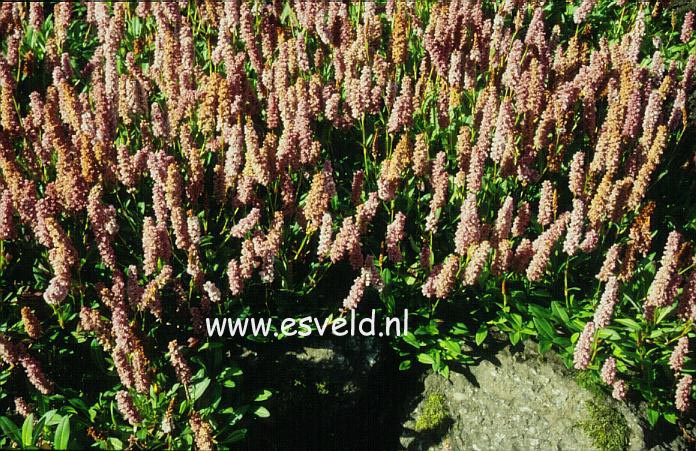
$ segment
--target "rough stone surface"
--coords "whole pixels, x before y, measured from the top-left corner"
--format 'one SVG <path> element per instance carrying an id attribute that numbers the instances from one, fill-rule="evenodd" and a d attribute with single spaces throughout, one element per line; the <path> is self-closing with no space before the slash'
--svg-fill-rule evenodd
<path id="1" fill-rule="evenodd" d="M 451 421 L 436 433 L 417 433 L 412 429 L 423 405 L 423 401 L 419 403 L 405 425 L 400 444 L 410 450 L 439 450 L 443 449 L 464 450 L 595 450 L 591 440 L 577 424 L 589 419 L 585 404 L 593 395 L 578 385 L 560 361 L 551 354 L 538 355 L 531 344 L 523 352 L 512 354 L 506 349 L 497 353 L 492 361 L 485 361 L 469 368 L 470 374 L 451 372 L 449 380 L 432 373 L 425 378 L 423 400 L 430 393 L 439 392 L 445 395 Z M 626 419 L 629 429 L 629 450 L 646 449 L 640 419 L 625 405 L 610 399 L 605 400 L 618 408 Z"/>

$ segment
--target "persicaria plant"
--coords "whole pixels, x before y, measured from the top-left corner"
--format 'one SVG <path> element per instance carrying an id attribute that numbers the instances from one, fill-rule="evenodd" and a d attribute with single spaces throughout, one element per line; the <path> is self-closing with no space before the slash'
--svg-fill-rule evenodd
<path id="1" fill-rule="evenodd" d="M 422 361 L 446 377 L 451 363 L 470 363 L 478 346 L 501 335 L 514 346 L 527 339 L 561 355 L 569 367 L 590 373 L 617 399 L 643 403 L 650 424 L 682 422 L 692 416 L 696 303 L 694 111 L 696 55 L 693 11 L 664 1 L 456 0 L 451 2 L 191 1 L 172 2 L 10 2 L 0 5 L 0 409 L 0 447 L 226 448 L 243 439 L 255 416 L 267 417 L 266 394 L 245 390 L 241 345 L 207 337 L 206 317 L 341 315 L 370 306 L 392 316 L 408 308 L 414 328 L 407 336 L 388 339 L 402 357 L 402 370 Z"/>

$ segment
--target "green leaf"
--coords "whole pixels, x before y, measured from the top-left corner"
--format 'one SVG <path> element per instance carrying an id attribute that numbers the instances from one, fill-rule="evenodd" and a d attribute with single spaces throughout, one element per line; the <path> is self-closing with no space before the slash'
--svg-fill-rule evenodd
<path id="1" fill-rule="evenodd" d="M 453 356 L 457 356 L 462 353 L 461 352 L 461 348 L 458 342 L 451 340 L 442 340 L 444 341 L 440 341 L 440 345 L 446 350 Z"/>
<path id="2" fill-rule="evenodd" d="M 56 429 L 54 439 L 54 448 L 57 450 L 63 450 L 67 449 L 69 439 L 70 435 L 70 416 L 64 416 L 61 420 Z"/>
<path id="3" fill-rule="evenodd" d="M 469 330 L 465 324 L 461 323 L 456 323 L 451 327 L 450 332 L 453 335 L 469 335 Z"/>
<path id="4" fill-rule="evenodd" d="M 511 334 L 510 335 L 509 337 L 512 345 L 515 345 L 520 341 L 521 337 L 520 333 L 519 332 L 515 332 Z"/>
<path id="5" fill-rule="evenodd" d="M 651 408 L 647 408 L 647 418 L 649 423 L 651 427 L 654 427 L 659 417 L 659 413 L 658 411 Z"/>
<path id="6" fill-rule="evenodd" d="M 260 406 L 255 409 L 253 413 L 259 417 L 262 418 L 266 418 L 270 416 L 270 412 L 265 407 L 261 406 Z"/>
<path id="7" fill-rule="evenodd" d="M 667 413 L 664 413 L 663 416 L 665 419 L 667 421 L 672 424 L 676 424 L 677 422 L 677 417 L 675 413 L 671 412 Z"/>
<path id="8" fill-rule="evenodd" d="M 42 416 L 34 425 L 33 430 L 34 428 L 33 434 L 32 441 L 33 445 L 37 443 L 39 438 L 43 433 L 45 425 L 45 420 Z"/>
<path id="9" fill-rule="evenodd" d="M 43 419 L 45 419 L 45 422 L 46 426 L 51 426 L 59 424 L 60 421 L 62 417 L 61 415 L 57 414 L 57 410 L 53 409 L 48 411 L 43 415 Z"/>
<path id="10" fill-rule="evenodd" d="M 642 329 L 640 325 L 634 320 L 629 318 L 617 318 L 613 320 L 615 321 L 615 322 L 627 327 L 632 330 L 635 331 L 639 331 Z"/>
<path id="11" fill-rule="evenodd" d="M 477 346 L 480 346 L 488 335 L 488 329 L 486 325 L 482 324 L 478 330 L 475 335 L 475 341 Z"/>
<path id="12" fill-rule="evenodd" d="M 550 339 L 554 338 L 556 334 L 553 328 L 545 318 L 535 316 L 533 319 L 537 331 L 544 335 Z"/>
<path id="13" fill-rule="evenodd" d="M 191 395 L 193 401 L 195 401 L 201 397 L 211 382 L 209 378 L 206 378 L 201 381 L 197 383 L 192 386 Z"/>
<path id="14" fill-rule="evenodd" d="M 650 339 L 655 339 L 665 335 L 666 331 L 663 329 L 659 329 L 652 331 L 649 336 Z"/>
<path id="15" fill-rule="evenodd" d="M 292 8 L 289 4 L 285 4 L 280 18 L 282 23 L 285 23 L 288 18 L 289 18 L 294 22 L 296 19 Z"/>
<path id="16" fill-rule="evenodd" d="M 553 343 L 549 341 L 541 339 L 539 345 L 539 350 L 542 355 L 550 350 L 551 350 Z"/>
<path id="17" fill-rule="evenodd" d="M 598 330 L 600 331 L 596 334 L 599 339 L 608 339 L 614 341 L 620 341 L 621 339 L 620 335 L 614 330 L 610 328 L 603 328 Z"/>
<path id="18" fill-rule="evenodd" d="M 417 358 L 419 362 L 432 365 L 435 361 L 431 355 L 423 353 L 419 354 L 418 354 Z"/>
<path id="19" fill-rule="evenodd" d="M 413 333 L 410 332 L 402 337 L 404 341 L 417 349 L 421 347 L 421 345 Z"/>
<path id="20" fill-rule="evenodd" d="M 82 399 L 78 398 L 72 398 L 68 400 L 69 403 L 77 409 L 82 411 L 87 412 L 89 409 L 85 402 Z"/>
<path id="21" fill-rule="evenodd" d="M 226 379 L 242 375 L 242 370 L 234 364 L 232 364 L 232 366 L 224 369 L 221 374 L 222 379 Z"/>
<path id="22" fill-rule="evenodd" d="M 570 324 L 570 320 L 567 313 L 563 307 L 562 307 L 558 301 L 553 301 L 551 302 L 551 306 L 554 316 L 555 316 L 559 319 L 565 324 Z"/>
<path id="23" fill-rule="evenodd" d="M 391 283 L 392 279 L 392 275 L 391 271 L 387 268 L 386 268 L 382 270 L 381 274 L 384 284 L 388 287 Z"/>
<path id="24" fill-rule="evenodd" d="M 399 370 L 403 371 L 407 370 L 411 368 L 412 364 L 411 360 L 405 360 L 401 362 L 399 366 Z"/>
<path id="25" fill-rule="evenodd" d="M 146 429 L 142 428 L 143 429 L 138 429 L 135 433 L 136 438 L 142 441 L 146 440 L 147 434 L 148 436 L 148 432 Z"/>
<path id="26" fill-rule="evenodd" d="M 659 324 L 660 323 L 675 309 L 677 304 L 673 304 L 672 306 L 666 308 L 660 309 L 658 309 L 658 314 L 656 317 L 655 324 Z"/>
<path id="27" fill-rule="evenodd" d="M 0 416 L 0 427 L 5 435 L 9 436 L 12 440 L 18 443 L 21 443 L 21 438 L 19 434 L 19 428 L 8 418 L 4 416 Z"/>
<path id="28" fill-rule="evenodd" d="M 268 390 L 264 390 L 261 394 L 257 395 L 257 396 L 254 400 L 255 402 L 259 402 L 264 401 L 268 399 L 272 396 L 272 392 Z"/>
<path id="29" fill-rule="evenodd" d="M 528 307 L 531 314 L 535 317 L 547 318 L 550 317 L 548 310 L 538 305 L 532 304 L 531 303 Z"/>
<path id="30" fill-rule="evenodd" d="M 224 442 L 227 443 L 232 443 L 237 442 L 245 438 L 246 434 L 246 429 L 240 429 L 232 432 L 224 438 Z"/>
<path id="31" fill-rule="evenodd" d="M 115 437 L 109 437 L 107 440 L 111 447 L 116 450 L 120 450 L 123 449 L 123 442 L 119 439 Z"/>
<path id="32" fill-rule="evenodd" d="M 29 414 L 26 418 L 23 424 L 22 429 L 22 446 L 27 447 L 33 446 L 33 436 L 34 418 L 34 414 Z"/>

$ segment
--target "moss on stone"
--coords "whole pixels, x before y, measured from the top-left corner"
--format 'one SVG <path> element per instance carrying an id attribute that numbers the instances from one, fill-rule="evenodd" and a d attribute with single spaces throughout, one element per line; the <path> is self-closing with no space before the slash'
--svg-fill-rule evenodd
<path id="1" fill-rule="evenodd" d="M 585 389 L 595 396 L 598 397 L 604 396 L 605 394 L 602 382 L 596 374 L 590 371 L 580 371 L 575 374 L 575 379 L 577 384 L 581 387 Z"/>
<path id="2" fill-rule="evenodd" d="M 430 393 L 426 399 L 423 405 L 421 412 L 415 422 L 415 431 L 422 432 L 434 431 L 443 425 L 449 414 L 445 402 L 445 398 L 443 394 L 439 393 Z"/>
<path id="3" fill-rule="evenodd" d="M 604 451 L 623 450 L 627 448 L 629 431 L 626 420 L 622 413 L 617 409 L 597 398 L 586 402 L 586 406 L 589 416 L 589 420 L 580 423 L 580 427 L 589 435 L 596 447 Z"/>

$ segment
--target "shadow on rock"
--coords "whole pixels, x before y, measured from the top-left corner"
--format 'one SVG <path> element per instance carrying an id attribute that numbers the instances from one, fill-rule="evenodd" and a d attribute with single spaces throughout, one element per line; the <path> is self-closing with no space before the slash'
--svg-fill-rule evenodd
<path id="1" fill-rule="evenodd" d="M 404 373 L 398 370 L 398 359 L 386 342 L 370 337 L 355 337 L 348 339 L 333 339 L 329 338 L 300 340 L 273 345 L 273 349 L 267 348 L 249 358 L 248 374 L 254 374 L 254 384 L 257 389 L 270 389 L 275 393 L 266 406 L 272 412 L 269 418 L 257 421 L 250 431 L 248 439 L 249 449 L 285 450 L 290 449 L 344 450 L 357 449 L 369 450 L 386 449 L 398 449 L 403 403 L 415 398 L 419 389 L 419 376 L 413 372 Z"/>

